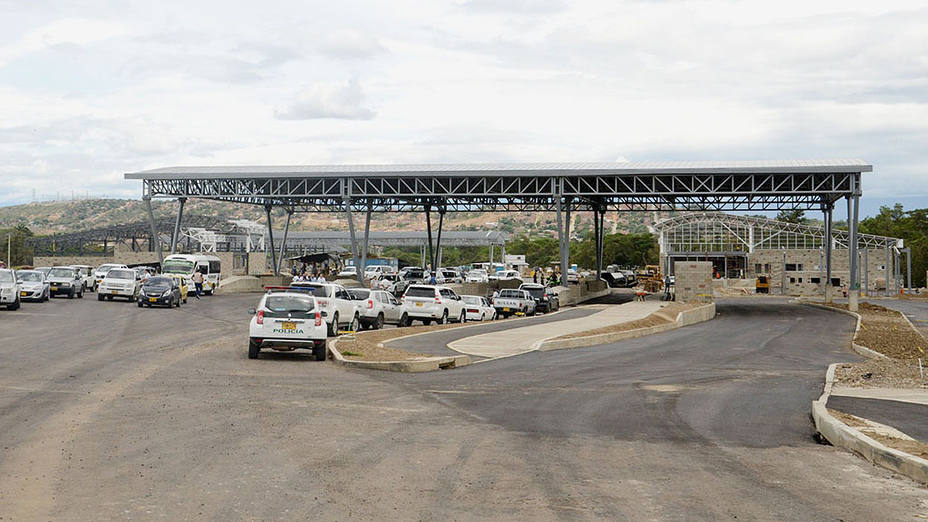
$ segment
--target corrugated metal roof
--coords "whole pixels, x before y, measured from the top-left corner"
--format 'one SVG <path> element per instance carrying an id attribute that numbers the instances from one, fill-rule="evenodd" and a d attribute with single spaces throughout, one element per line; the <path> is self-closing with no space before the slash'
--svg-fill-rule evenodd
<path id="1" fill-rule="evenodd" d="M 728 161 L 649 161 L 616 163 L 612 162 L 524 163 L 382 165 L 321 165 L 287 166 L 187 166 L 161 168 L 125 174 L 125 179 L 252 178 L 305 177 L 361 177 L 370 175 L 385 176 L 402 176 L 412 174 L 439 176 L 484 175 L 491 172 L 503 176 L 560 174 L 565 175 L 602 174 L 653 174 L 657 173 L 676 174 L 784 173 L 807 172 L 872 172 L 872 166 L 861 159 L 837 159 L 831 160 Z"/>

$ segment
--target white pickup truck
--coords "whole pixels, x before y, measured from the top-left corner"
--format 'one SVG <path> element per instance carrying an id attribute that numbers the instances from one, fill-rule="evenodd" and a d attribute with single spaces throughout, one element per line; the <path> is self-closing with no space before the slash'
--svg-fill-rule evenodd
<path id="1" fill-rule="evenodd" d="M 536 302 L 529 292 L 525 290 L 515 289 L 503 289 L 493 301 L 493 305 L 496 310 L 498 315 L 505 318 L 515 314 L 531 315 L 535 315 L 536 307 Z"/>

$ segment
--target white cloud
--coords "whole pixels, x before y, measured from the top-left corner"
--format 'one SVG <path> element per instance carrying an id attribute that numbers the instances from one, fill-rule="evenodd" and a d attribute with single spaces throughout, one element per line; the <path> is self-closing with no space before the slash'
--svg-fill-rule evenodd
<path id="1" fill-rule="evenodd" d="M 296 95 L 294 100 L 283 107 L 275 110 L 275 115 L 278 119 L 287 120 L 300 120 L 329 118 L 353 120 L 366 120 L 371 119 L 376 115 L 373 111 L 363 106 L 363 97 L 360 85 L 357 79 L 353 78 L 347 82 L 334 84 L 330 83 L 326 84 L 318 83 L 303 89 Z"/>
<path id="2" fill-rule="evenodd" d="M 264 5 L 235 0 L 167 1 L 147 6 L 91 0 L 77 4 L 54 2 L 6 2 L 0 26 L 0 205 L 22 200 L 34 187 L 41 195 L 54 185 L 62 191 L 138 194 L 138 184 L 119 180 L 121 172 L 176 164 L 545 161 L 680 159 L 862 157 L 876 166 L 864 189 L 885 199 L 928 191 L 924 145 L 928 140 L 928 13 L 923 0 L 868 2 L 785 0 L 778 2 L 591 0 L 583 2 L 507 0 L 414 1 L 333 3 L 320 0 L 285 0 Z"/>
<path id="3" fill-rule="evenodd" d="M 337 58 L 356 59 L 370 58 L 387 50 L 370 34 L 351 29 L 346 29 L 332 32 L 326 35 L 319 46 L 319 50 L 325 54 Z"/>

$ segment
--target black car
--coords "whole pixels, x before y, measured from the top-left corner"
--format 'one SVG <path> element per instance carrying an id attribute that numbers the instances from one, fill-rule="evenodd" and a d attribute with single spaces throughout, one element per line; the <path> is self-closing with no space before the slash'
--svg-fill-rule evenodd
<path id="1" fill-rule="evenodd" d="M 181 290 L 177 279 L 166 276 L 156 276 L 148 279 L 143 285 L 140 290 L 137 303 L 139 307 L 146 305 L 150 307 L 153 305 L 164 305 L 168 307 L 180 307 L 181 303 Z"/>
<path id="2" fill-rule="evenodd" d="M 559 301 L 557 295 L 552 293 L 548 293 L 546 287 L 540 284 L 526 283 L 520 286 L 521 290 L 528 291 L 534 299 L 536 303 L 536 313 L 547 313 L 555 311 L 559 309 Z"/>

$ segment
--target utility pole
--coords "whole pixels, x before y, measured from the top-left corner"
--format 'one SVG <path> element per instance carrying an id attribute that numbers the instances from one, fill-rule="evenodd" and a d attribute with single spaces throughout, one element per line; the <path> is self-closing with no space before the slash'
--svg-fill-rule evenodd
<path id="1" fill-rule="evenodd" d="M 8 242 L 7 263 L 7 268 L 11 268 L 12 267 L 11 260 L 11 233 L 8 233 Z"/>

